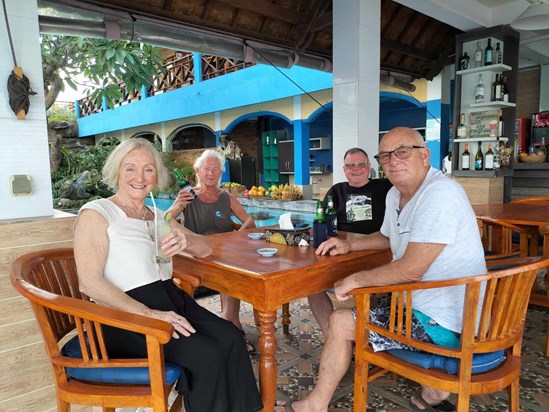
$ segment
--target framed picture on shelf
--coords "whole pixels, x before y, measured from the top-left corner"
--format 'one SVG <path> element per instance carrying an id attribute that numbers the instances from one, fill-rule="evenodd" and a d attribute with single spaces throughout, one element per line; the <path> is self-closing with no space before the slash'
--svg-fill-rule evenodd
<path id="1" fill-rule="evenodd" d="M 499 114 L 499 110 L 492 110 L 488 111 L 471 112 L 469 117 L 470 123 L 470 138 L 487 137 L 496 137 L 498 132 Z"/>

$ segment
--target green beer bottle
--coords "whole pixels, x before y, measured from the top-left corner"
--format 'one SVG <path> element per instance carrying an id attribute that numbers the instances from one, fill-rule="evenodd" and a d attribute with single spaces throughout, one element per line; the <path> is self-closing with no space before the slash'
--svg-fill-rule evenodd
<path id="1" fill-rule="evenodd" d="M 327 227 L 325 218 L 324 213 L 324 209 L 321 200 L 317 200 L 316 213 L 313 222 L 313 247 L 317 247 L 323 242 L 327 239 Z"/>
<path id="2" fill-rule="evenodd" d="M 325 218 L 327 226 L 327 236 L 337 236 L 337 222 L 336 211 L 334 207 L 333 199 L 331 195 L 328 195 L 327 202 L 327 207 L 324 213 Z"/>

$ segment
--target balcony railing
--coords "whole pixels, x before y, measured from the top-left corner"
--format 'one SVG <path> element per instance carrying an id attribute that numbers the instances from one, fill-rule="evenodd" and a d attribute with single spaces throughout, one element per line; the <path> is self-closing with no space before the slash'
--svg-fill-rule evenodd
<path id="1" fill-rule="evenodd" d="M 146 89 L 147 97 L 153 96 L 183 87 L 189 86 L 195 83 L 195 73 L 193 53 L 176 53 L 175 55 L 168 58 L 163 66 L 163 70 L 153 77 L 151 85 Z M 202 80 L 207 80 L 250 67 L 254 65 L 254 63 L 220 57 L 201 55 L 202 72 L 200 78 Z M 79 102 L 79 117 L 85 117 L 103 111 L 102 105 L 97 104 L 88 97 L 84 97 Z M 119 84 L 123 97 L 114 103 L 114 107 L 122 106 L 142 99 L 142 90 L 135 92 L 129 93 L 122 82 Z"/>

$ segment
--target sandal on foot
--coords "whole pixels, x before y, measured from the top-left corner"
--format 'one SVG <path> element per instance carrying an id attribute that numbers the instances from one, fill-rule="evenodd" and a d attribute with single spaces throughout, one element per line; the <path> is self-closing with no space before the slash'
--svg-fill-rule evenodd
<path id="1" fill-rule="evenodd" d="M 429 404 L 421 395 L 421 392 L 417 391 L 419 392 L 414 393 L 412 397 L 409 401 L 409 404 L 413 411 L 418 412 L 428 411 L 429 412 L 438 412 L 436 411 L 450 412 L 455 411 L 455 405 L 446 400 L 443 401 L 438 404 L 434 405 Z M 424 407 L 424 409 L 421 409 L 411 401 L 415 399 L 420 405 Z"/>
<path id="2" fill-rule="evenodd" d="M 256 348 L 253 344 L 246 336 L 245 332 L 242 329 L 242 332 L 246 346 L 247 351 L 249 355 L 253 355 L 257 353 L 257 349 Z"/>

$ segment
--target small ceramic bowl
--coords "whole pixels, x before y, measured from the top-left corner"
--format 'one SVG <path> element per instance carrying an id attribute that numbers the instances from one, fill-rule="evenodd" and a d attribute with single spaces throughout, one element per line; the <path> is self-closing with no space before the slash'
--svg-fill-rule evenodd
<path id="1" fill-rule="evenodd" d="M 253 240 L 258 240 L 262 238 L 263 238 L 264 234 L 259 232 L 254 232 L 252 233 L 248 233 L 248 237 Z"/>
<path id="2" fill-rule="evenodd" d="M 257 249 L 257 253 L 264 257 L 270 257 L 276 254 L 278 250 L 275 248 L 259 248 L 261 249 Z"/>

